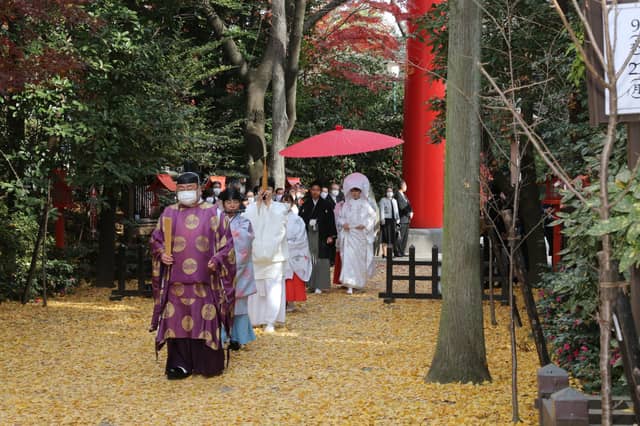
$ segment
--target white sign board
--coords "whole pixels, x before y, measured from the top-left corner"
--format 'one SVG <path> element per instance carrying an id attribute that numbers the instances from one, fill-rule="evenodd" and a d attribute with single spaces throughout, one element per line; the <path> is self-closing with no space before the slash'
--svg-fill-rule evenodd
<path id="1" fill-rule="evenodd" d="M 633 48 L 637 38 L 640 34 L 640 3 L 620 3 L 615 6 L 611 5 L 607 7 L 606 19 L 608 20 L 610 39 L 614 49 L 614 66 L 616 73 L 621 70 Z M 617 106 L 619 115 L 632 114 L 640 114 L 640 48 L 637 48 L 617 82 L 617 91 L 618 97 Z M 605 90 L 605 114 L 610 115 L 609 100 L 609 90 Z"/>

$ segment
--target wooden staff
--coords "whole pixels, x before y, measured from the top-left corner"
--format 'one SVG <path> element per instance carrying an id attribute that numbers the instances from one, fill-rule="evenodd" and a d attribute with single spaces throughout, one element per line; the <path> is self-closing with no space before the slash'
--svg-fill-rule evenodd
<path id="1" fill-rule="evenodd" d="M 165 254 L 171 255 L 172 251 L 172 218 L 168 217 L 162 217 L 162 226 L 164 237 L 164 250 Z"/>

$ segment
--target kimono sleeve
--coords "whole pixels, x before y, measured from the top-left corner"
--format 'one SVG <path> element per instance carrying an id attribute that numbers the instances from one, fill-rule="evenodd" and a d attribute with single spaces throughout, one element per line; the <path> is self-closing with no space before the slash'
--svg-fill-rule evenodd
<path id="1" fill-rule="evenodd" d="M 233 292 L 236 269 L 236 262 L 233 238 L 229 218 L 222 213 L 219 218 L 217 228 L 213 230 L 215 237 L 215 249 L 213 257 L 210 259 L 210 263 L 213 264 L 220 277 L 225 293 Z M 214 215 L 219 214 L 214 211 Z"/>

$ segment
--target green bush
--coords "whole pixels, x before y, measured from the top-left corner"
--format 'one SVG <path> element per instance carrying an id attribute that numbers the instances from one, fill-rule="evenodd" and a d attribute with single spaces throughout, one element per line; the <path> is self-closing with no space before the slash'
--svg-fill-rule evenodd
<path id="1" fill-rule="evenodd" d="M 6 205 L 0 205 L 0 221 L 8 225 L 0 228 L 0 301 L 7 300 L 16 300 L 20 298 L 25 287 L 33 249 L 38 231 L 38 223 L 36 217 L 28 213 L 20 212 L 9 215 Z M 47 278 L 47 290 L 49 294 L 62 294 L 70 292 L 77 284 L 77 269 L 75 265 L 65 260 L 48 257 L 46 266 Z M 36 272 L 29 297 L 35 297 L 42 294 L 42 274 L 41 251 L 38 256 Z M 53 247 L 53 239 L 49 238 L 47 242 L 47 247 Z M 51 249 L 48 254 L 54 254 Z"/>
<path id="2" fill-rule="evenodd" d="M 546 274 L 543 278 L 538 301 L 538 308 L 549 348 L 556 362 L 582 382 L 585 392 L 599 392 L 601 384 L 599 368 L 600 332 L 597 320 L 598 296 L 598 264 L 597 253 L 601 247 L 601 236 L 606 232 L 611 233 L 614 257 L 619 264 L 621 273 L 626 274 L 630 265 L 638 265 L 640 258 L 638 237 L 640 230 L 640 186 L 632 180 L 627 169 L 623 168 L 608 185 L 612 200 L 620 199 L 608 221 L 601 221 L 594 210 L 600 206 L 598 185 L 593 185 L 583 190 L 589 205 L 578 202 L 573 196 L 568 195 L 562 200 L 566 210 L 557 214 L 561 218 L 556 222 L 563 226 L 564 244 L 561 271 Z M 613 390 L 617 393 L 628 393 L 618 343 L 612 335 L 611 357 Z M 624 192 L 626 185 L 631 185 L 629 192 Z"/>

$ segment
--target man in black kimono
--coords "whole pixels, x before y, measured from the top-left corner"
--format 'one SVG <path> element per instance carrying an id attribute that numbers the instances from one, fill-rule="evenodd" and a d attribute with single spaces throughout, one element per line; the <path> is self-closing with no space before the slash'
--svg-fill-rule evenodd
<path id="1" fill-rule="evenodd" d="M 330 289 L 330 261 L 337 234 L 333 210 L 333 206 L 331 202 L 320 197 L 322 185 L 317 181 L 312 183 L 309 192 L 310 196 L 305 201 L 299 209 L 299 213 L 306 225 L 313 267 L 311 277 L 308 284 L 310 290 L 314 290 L 316 294 L 322 293 L 322 290 Z"/>
<path id="2" fill-rule="evenodd" d="M 413 215 L 413 211 L 409 200 L 406 195 L 407 186 L 406 182 L 402 180 L 395 197 L 396 198 L 400 215 L 400 219 L 399 238 L 396 239 L 395 251 L 395 255 L 399 257 L 406 256 L 406 247 L 407 243 L 409 226 Z"/>

